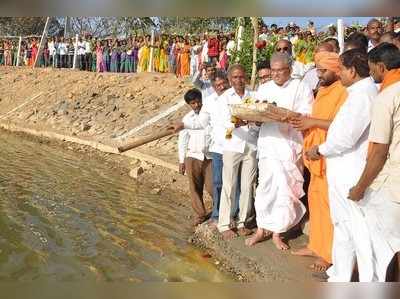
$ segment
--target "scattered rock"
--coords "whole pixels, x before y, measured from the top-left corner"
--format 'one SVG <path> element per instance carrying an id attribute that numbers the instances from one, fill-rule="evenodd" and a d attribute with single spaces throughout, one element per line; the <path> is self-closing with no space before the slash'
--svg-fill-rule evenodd
<path id="1" fill-rule="evenodd" d="M 85 123 L 81 125 L 81 131 L 87 131 L 92 127 L 87 123 Z"/>
<path id="2" fill-rule="evenodd" d="M 162 191 L 162 189 L 160 188 L 155 188 L 151 190 L 150 193 L 154 195 L 160 195 Z"/>
<path id="3" fill-rule="evenodd" d="M 135 179 L 137 179 L 140 175 L 144 173 L 144 169 L 141 167 L 137 167 L 133 169 L 129 172 L 129 176 Z"/>

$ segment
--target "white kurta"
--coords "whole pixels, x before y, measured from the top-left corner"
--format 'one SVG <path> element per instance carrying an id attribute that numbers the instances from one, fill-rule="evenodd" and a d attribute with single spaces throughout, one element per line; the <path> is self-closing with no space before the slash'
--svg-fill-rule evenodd
<path id="1" fill-rule="evenodd" d="M 357 257 L 360 276 L 360 281 L 370 281 L 372 276 L 371 253 L 369 249 L 369 240 L 365 222 L 358 205 L 347 198 L 350 188 L 356 184 L 365 166 L 368 146 L 368 135 L 370 120 L 370 111 L 372 103 L 377 94 L 377 90 L 373 81 L 368 77 L 357 82 L 347 88 L 348 96 L 346 100 L 335 117 L 328 131 L 326 142 L 319 146 L 319 152 L 326 157 L 328 187 L 331 216 L 334 227 L 332 258 L 333 265 L 328 271 L 329 281 L 338 282 L 350 282 L 354 264 Z"/>
<path id="2" fill-rule="evenodd" d="M 300 133 L 287 124 L 275 122 L 265 123 L 261 126 L 258 142 L 259 172 L 259 184 L 256 192 L 255 205 L 258 227 L 263 228 L 278 233 L 285 232 L 298 223 L 304 215 L 306 209 L 299 199 L 304 195 L 302 169 L 300 165 L 303 139 Z M 291 79 L 282 86 L 278 86 L 272 81 L 267 82 L 259 87 L 256 98 L 263 101 L 276 102 L 278 107 L 283 107 L 304 114 L 310 114 L 313 99 L 312 90 L 298 79 Z"/>

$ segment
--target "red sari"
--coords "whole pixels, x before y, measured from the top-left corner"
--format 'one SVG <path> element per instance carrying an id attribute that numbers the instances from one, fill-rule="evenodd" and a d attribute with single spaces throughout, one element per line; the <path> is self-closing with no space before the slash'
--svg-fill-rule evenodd
<path id="1" fill-rule="evenodd" d="M 32 41 L 31 56 L 29 63 L 29 66 L 34 66 L 35 61 L 38 53 L 38 49 L 37 44 L 35 41 L 33 43 Z"/>

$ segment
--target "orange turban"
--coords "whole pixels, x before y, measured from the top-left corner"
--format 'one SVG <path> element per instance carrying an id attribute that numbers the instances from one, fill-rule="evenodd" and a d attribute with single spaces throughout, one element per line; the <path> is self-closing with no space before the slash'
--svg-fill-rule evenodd
<path id="1" fill-rule="evenodd" d="M 322 51 L 315 54 L 315 63 L 318 68 L 326 69 L 334 72 L 339 75 L 340 69 L 340 64 L 339 55 L 334 52 Z"/>

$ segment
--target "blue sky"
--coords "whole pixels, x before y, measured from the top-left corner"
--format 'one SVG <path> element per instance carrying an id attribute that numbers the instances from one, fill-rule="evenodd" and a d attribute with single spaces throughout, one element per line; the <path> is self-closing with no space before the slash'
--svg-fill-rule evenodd
<path id="1" fill-rule="evenodd" d="M 273 22 L 279 26 L 285 26 L 291 21 L 302 27 L 306 26 L 309 20 L 313 20 L 317 30 L 332 23 L 336 24 L 338 18 L 343 18 L 345 25 L 350 25 L 357 22 L 363 25 L 365 25 L 372 17 L 263 17 L 264 22 L 265 22 L 270 26 Z"/>

